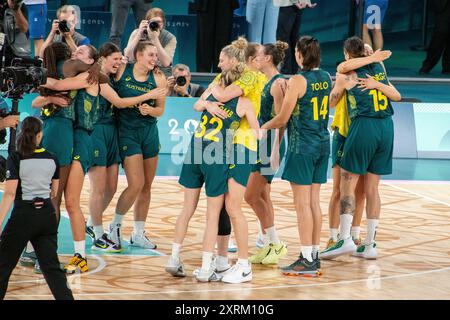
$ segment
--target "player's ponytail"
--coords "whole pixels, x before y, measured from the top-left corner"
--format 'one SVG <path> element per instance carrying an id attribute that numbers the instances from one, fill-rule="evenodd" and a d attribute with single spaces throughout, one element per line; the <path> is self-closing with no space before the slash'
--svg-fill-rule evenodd
<path id="1" fill-rule="evenodd" d="M 296 48 L 303 60 L 302 63 L 302 71 L 309 71 L 320 66 L 321 56 L 321 51 L 319 41 L 313 37 L 309 36 L 304 36 L 299 39 L 297 43 Z"/>
<path id="2" fill-rule="evenodd" d="M 38 133 L 42 132 L 42 121 L 35 117 L 30 116 L 25 118 L 22 123 L 20 132 L 18 136 L 17 143 L 17 149 L 20 154 L 24 157 L 29 157 L 33 155 L 37 147 L 38 147 L 37 138 Z"/>

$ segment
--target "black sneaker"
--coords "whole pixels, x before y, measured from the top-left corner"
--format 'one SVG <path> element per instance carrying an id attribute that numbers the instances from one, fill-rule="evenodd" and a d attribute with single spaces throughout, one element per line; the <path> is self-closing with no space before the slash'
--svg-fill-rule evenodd
<path id="1" fill-rule="evenodd" d="M 92 249 L 98 251 L 110 253 L 119 253 L 123 251 L 120 245 L 117 244 L 108 238 L 107 234 L 106 233 L 102 235 L 102 237 L 96 240 L 95 241 L 92 246 Z"/>
<path id="2" fill-rule="evenodd" d="M 88 226 L 86 223 L 85 231 L 87 235 L 91 238 L 94 243 L 95 240 L 95 235 L 94 230 L 92 226 Z"/>
<path id="3" fill-rule="evenodd" d="M 295 261 L 295 262 L 288 266 L 284 267 L 281 268 L 282 273 L 286 275 L 306 275 L 315 276 L 319 274 L 318 268 L 316 259 L 311 262 L 310 262 L 302 256 L 300 255 L 298 260 Z"/>

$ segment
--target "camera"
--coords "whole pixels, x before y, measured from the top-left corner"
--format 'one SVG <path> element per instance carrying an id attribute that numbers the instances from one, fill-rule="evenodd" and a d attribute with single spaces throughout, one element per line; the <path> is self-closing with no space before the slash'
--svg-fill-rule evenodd
<path id="1" fill-rule="evenodd" d="M 16 11 L 20 8 L 20 6 L 23 1 L 24 0 L 14 0 L 12 1 L 13 3 L 13 7 L 12 9 Z M 8 1 L 6 0 L 2 0 L 4 1 L 0 1 L 0 3 L 3 7 L 4 6 L 8 7 L 8 3 L 7 3 Z"/>
<path id="2" fill-rule="evenodd" d="M 65 33 L 70 32 L 70 29 L 69 24 L 67 20 L 61 20 L 63 21 L 59 21 L 58 26 L 58 30 L 59 28 L 60 33 Z"/>
<path id="3" fill-rule="evenodd" d="M 159 25 L 158 22 L 154 21 L 149 23 L 149 27 L 151 31 L 157 31 L 159 29 Z"/>
<path id="4" fill-rule="evenodd" d="M 176 78 L 176 83 L 178 86 L 182 86 L 186 85 L 187 81 L 187 80 L 185 76 L 180 76 Z"/>
<path id="5" fill-rule="evenodd" d="M 42 67 L 42 61 L 39 59 L 15 58 L 12 63 L 12 66 L 3 68 L 0 72 L 0 91 L 6 93 L 6 97 L 10 97 L 14 98 L 14 96 L 20 97 L 24 93 L 30 93 L 32 90 L 37 88 L 41 85 L 46 83 L 47 77 L 47 70 Z"/>

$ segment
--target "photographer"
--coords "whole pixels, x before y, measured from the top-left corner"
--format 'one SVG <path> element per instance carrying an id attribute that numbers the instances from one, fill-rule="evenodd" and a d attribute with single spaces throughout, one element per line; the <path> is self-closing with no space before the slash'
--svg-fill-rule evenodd
<path id="1" fill-rule="evenodd" d="M 198 84 L 191 83 L 191 77 L 190 70 L 188 66 L 183 64 L 176 64 L 172 71 L 172 75 L 167 80 L 169 90 L 168 92 L 168 96 L 177 97 L 200 97 L 206 89 Z"/>
<path id="2" fill-rule="evenodd" d="M 129 62 L 134 62 L 134 50 L 139 41 L 144 40 L 148 40 L 157 47 L 158 62 L 157 65 L 164 74 L 167 77 L 171 76 L 172 71 L 170 67 L 172 64 L 177 42 L 176 37 L 171 33 L 164 29 L 166 21 L 164 12 L 159 8 L 153 8 L 147 12 L 145 20 L 141 21 L 139 28 L 133 31 L 124 52 Z"/>
<path id="3" fill-rule="evenodd" d="M 8 157 L 5 191 L 0 207 L 0 227 L 9 209 L 14 205 L 11 215 L 0 238 L 0 301 L 5 297 L 10 276 L 18 261 L 21 253 L 29 240 L 35 249 L 46 281 L 54 297 L 59 300 L 73 300 L 72 292 L 68 287 L 66 277 L 60 266 L 57 254 L 57 232 L 58 226 L 54 208 L 50 199 L 55 196 L 59 181 L 59 166 L 55 157 L 44 149 L 38 149 L 42 139 L 42 123 L 38 118 L 28 117 L 23 121 L 21 131 L 18 138 L 17 150 Z"/>
<path id="4" fill-rule="evenodd" d="M 28 30 L 27 13 L 26 6 L 21 4 L 21 1 L 15 0 L 4 0 L 0 2 L 0 31 L 5 34 L 4 42 L 0 41 L 0 49 L 3 49 L 2 53 L 5 57 L 5 66 L 10 66 L 12 61 L 16 57 L 30 57 L 31 55 L 30 43 L 27 34 Z"/>
<path id="5" fill-rule="evenodd" d="M 90 40 L 86 37 L 75 31 L 75 27 L 78 22 L 78 18 L 75 9 L 69 5 L 65 5 L 58 9 L 57 14 L 57 20 L 54 20 L 52 26 L 51 30 L 41 49 L 39 56 L 42 58 L 43 57 L 45 48 L 49 46 L 52 42 L 63 42 L 67 44 L 72 52 L 76 50 L 78 46 L 90 44 Z"/>

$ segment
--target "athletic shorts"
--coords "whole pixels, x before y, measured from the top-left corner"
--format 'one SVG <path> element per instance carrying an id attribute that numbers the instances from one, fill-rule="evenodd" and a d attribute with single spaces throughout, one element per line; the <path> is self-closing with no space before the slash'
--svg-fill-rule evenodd
<path id="1" fill-rule="evenodd" d="M 329 154 L 319 155 L 305 154 L 290 152 L 288 150 L 286 157 L 284 171 L 282 175 L 282 179 L 300 185 L 322 184 L 327 182 L 327 174 Z"/>
<path id="2" fill-rule="evenodd" d="M 388 7 L 388 0 L 365 0 L 365 8 L 364 13 L 365 11 L 364 20 L 364 24 L 371 25 L 375 24 L 376 25 L 380 25 L 383 23 L 386 11 Z"/>
<path id="3" fill-rule="evenodd" d="M 73 150 L 74 138 L 73 121 L 70 119 L 59 117 L 52 117 L 43 120 L 43 135 L 42 144 L 43 148 L 55 155 L 58 161 L 60 166 L 69 166 L 72 162 L 72 154 Z"/>
<path id="4" fill-rule="evenodd" d="M 123 163 L 125 158 L 134 155 L 138 154 L 142 154 L 144 160 L 147 159 L 152 158 L 158 155 L 160 148 L 159 136 L 158 132 L 157 123 L 155 122 L 144 127 L 140 127 L 131 129 L 126 127 L 122 125 L 119 125 L 119 148 L 120 156 Z"/>
<path id="5" fill-rule="evenodd" d="M 202 161 L 194 161 L 193 153 L 200 152 L 203 150 L 190 147 L 184 161 L 179 179 L 179 183 L 184 187 L 194 189 L 200 188 L 205 184 L 205 192 L 208 197 L 216 197 L 226 193 L 228 190 L 227 179 L 228 181 L 228 165 L 224 160 L 222 164 L 217 163 L 207 164 Z M 202 159 L 199 157 L 195 159 Z"/>
<path id="6" fill-rule="evenodd" d="M 94 148 L 94 160 L 93 165 L 96 166 L 110 167 L 112 165 L 117 164 L 121 162 L 119 153 L 118 136 L 117 127 L 113 124 L 98 124 L 94 126 L 91 136 L 93 140 Z"/>
<path id="7" fill-rule="evenodd" d="M 29 32 L 29 39 L 45 39 L 47 34 L 46 33 L 47 6 L 47 4 L 36 4 L 32 5 L 27 5 L 26 7 L 28 12 Z"/>
<path id="8" fill-rule="evenodd" d="M 340 134 L 338 130 L 336 129 L 333 134 L 332 141 L 332 148 L 331 152 L 332 162 L 332 167 L 336 166 L 334 165 L 339 165 L 340 167 L 340 162 L 342 158 L 343 151 L 344 145 L 346 138 Z"/>
<path id="9" fill-rule="evenodd" d="M 266 179 L 269 184 L 272 182 L 275 175 L 278 170 L 273 170 L 270 163 L 270 159 L 272 152 L 272 144 L 270 138 L 268 138 L 258 142 L 258 156 L 257 163 L 252 166 L 252 172 L 258 172 Z M 280 165 L 285 156 L 286 148 L 285 140 L 283 139 L 280 146 L 279 151 L 279 165 Z"/>
<path id="10" fill-rule="evenodd" d="M 247 186 L 248 180 L 253 168 L 257 161 L 257 152 L 251 151 L 245 147 L 239 144 L 233 144 L 233 156 L 230 160 L 228 175 L 228 179 L 233 178 L 236 182 L 245 187 Z"/>
<path id="11" fill-rule="evenodd" d="M 74 129 L 74 142 L 73 161 L 79 161 L 82 167 L 84 175 L 88 172 L 89 168 L 93 166 L 94 160 L 94 147 L 93 140 L 91 135 L 88 131 L 81 129 Z"/>
<path id="12" fill-rule="evenodd" d="M 348 136 L 344 145 L 340 167 L 352 173 L 363 175 L 369 172 L 378 175 L 387 175 L 392 173 L 393 141 L 394 143 L 394 127 L 391 117 L 382 119 L 365 117 L 358 117 L 352 121 L 350 126 Z"/>

